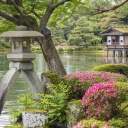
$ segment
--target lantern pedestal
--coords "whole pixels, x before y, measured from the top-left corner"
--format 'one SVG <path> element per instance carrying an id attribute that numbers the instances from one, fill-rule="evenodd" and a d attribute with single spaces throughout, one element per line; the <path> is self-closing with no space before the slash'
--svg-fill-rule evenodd
<path id="1" fill-rule="evenodd" d="M 22 61 L 26 62 L 33 61 L 36 57 L 37 56 L 33 53 L 25 53 L 19 54 L 15 54 L 11 53 L 13 54 L 7 54 L 7 58 L 11 61 L 16 62 L 24 62 Z"/>

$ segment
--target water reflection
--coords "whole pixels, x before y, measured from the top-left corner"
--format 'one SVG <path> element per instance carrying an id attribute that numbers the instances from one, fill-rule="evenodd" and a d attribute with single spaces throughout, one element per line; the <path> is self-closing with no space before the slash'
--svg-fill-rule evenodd
<path id="1" fill-rule="evenodd" d="M 106 63 L 110 63 L 117 64 L 119 63 L 128 64 L 128 57 L 106 57 Z"/>

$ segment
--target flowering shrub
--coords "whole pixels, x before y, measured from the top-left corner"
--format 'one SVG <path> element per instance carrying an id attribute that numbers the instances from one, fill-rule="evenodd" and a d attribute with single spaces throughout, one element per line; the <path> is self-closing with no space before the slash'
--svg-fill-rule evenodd
<path id="1" fill-rule="evenodd" d="M 116 81 L 126 82 L 127 80 L 126 76 L 125 76 L 121 74 L 106 72 L 100 72 L 96 71 L 98 72 L 89 71 L 89 72 L 84 71 L 82 72 L 78 72 L 68 75 L 67 75 L 64 77 L 68 80 L 68 84 L 72 87 L 70 94 L 71 95 L 70 98 L 73 99 L 81 99 L 84 93 L 88 88 L 90 86 L 95 83 L 101 83 L 106 82 L 111 80 Z"/>
<path id="2" fill-rule="evenodd" d="M 118 111 L 118 106 L 116 104 L 116 100 L 120 90 L 120 86 L 116 86 L 115 81 L 116 80 L 110 80 L 109 82 L 105 83 L 98 83 L 94 84 L 88 88 L 84 95 L 82 99 L 82 106 L 83 104 L 86 108 L 86 112 L 88 116 L 88 118 L 94 117 L 94 116 L 99 118 L 100 119 L 107 119 L 111 118 L 114 114 L 115 113 Z"/>

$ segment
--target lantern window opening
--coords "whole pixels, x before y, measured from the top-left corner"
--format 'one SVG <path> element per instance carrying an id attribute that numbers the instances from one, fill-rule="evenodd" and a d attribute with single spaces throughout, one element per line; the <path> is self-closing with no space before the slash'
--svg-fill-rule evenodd
<path id="1" fill-rule="evenodd" d="M 27 41 L 23 41 L 23 48 L 26 48 L 28 46 L 28 42 Z"/>
<path id="2" fill-rule="evenodd" d="M 15 41 L 14 44 L 14 49 L 20 48 L 20 41 Z"/>

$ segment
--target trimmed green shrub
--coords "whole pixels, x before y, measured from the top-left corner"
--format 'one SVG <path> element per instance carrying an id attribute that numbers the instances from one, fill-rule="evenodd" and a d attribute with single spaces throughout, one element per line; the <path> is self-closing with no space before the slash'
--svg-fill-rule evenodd
<path id="1" fill-rule="evenodd" d="M 67 49 L 67 51 L 68 52 L 72 53 L 74 51 L 72 50 L 74 49 L 71 48 Z"/>
<path id="2" fill-rule="evenodd" d="M 120 119 L 115 119 L 113 118 L 107 122 L 105 121 L 95 120 L 97 119 L 92 118 L 88 120 L 82 120 L 76 124 L 73 128 L 127 128 L 127 126 L 125 122 L 121 119 L 119 118 Z"/>
<path id="3" fill-rule="evenodd" d="M 72 127 L 75 128 L 105 128 L 103 127 L 108 128 L 106 127 L 105 127 L 107 123 L 107 122 L 94 119 L 95 118 L 90 118 L 92 119 L 85 120 L 87 119 L 79 121 L 75 126 Z"/>
<path id="4" fill-rule="evenodd" d="M 49 78 L 51 83 L 53 84 L 57 84 L 61 83 L 62 78 L 54 71 L 49 71 L 42 73 L 43 75 Z"/>
<path id="5" fill-rule="evenodd" d="M 2 43 L 2 46 L 6 48 L 11 48 L 11 47 L 10 43 L 9 43 L 5 42 L 7 43 Z"/>
<path id="6" fill-rule="evenodd" d="M 119 73 L 124 75 L 128 77 L 128 65 L 124 64 L 105 64 L 103 65 L 97 66 L 93 68 L 93 71 L 103 71 L 110 72 Z"/>
<path id="7" fill-rule="evenodd" d="M 117 119 L 113 118 L 110 120 L 109 121 L 110 127 L 117 128 L 127 128 L 127 124 L 120 118 Z"/>
<path id="8" fill-rule="evenodd" d="M 58 48 L 58 52 L 61 53 L 65 52 L 64 51 L 64 49 L 62 48 Z"/>

